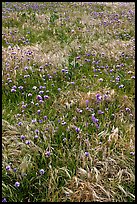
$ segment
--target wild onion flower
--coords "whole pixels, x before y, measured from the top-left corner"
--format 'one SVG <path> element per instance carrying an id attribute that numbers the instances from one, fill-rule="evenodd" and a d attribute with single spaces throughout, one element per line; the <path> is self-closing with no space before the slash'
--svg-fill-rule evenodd
<path id="1" fill-rule="evenodd" d="M 20 183 L 19 182 L 15 182 L 15 187 L 19 187 L 20 185 Z"/>
<path id="2" fill-rule="evenodd" d="M 39 172 L 42 176 L 45 172 L 44 169 L 40 169 Z"/>

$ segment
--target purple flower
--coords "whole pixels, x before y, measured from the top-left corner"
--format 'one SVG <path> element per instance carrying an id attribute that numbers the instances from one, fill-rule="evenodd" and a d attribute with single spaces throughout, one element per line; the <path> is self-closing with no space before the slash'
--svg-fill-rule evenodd
<path id="1" fill-rule="evenodd" d="M 39 123 L 43 123 L 43 120 L 39 120 Z"/>
<path id="2" fill-rule="evenodd" d="M 35 135 L 34 138 L 36 139 L 40 136 L 37 135 Z"/>
<path id="3" fill-rule="evenodd" d="M 50 97 L 48 95 L 44 95 L 44 99 L 48 99 Z"/>
<path id="4" fill-rule="evenodd" d="M 50 156 L 50 151 L 46 151 L 45 156 L 48 157 Z"/>
<path id="5" fill-rule="evenodd" d="M 19 121 L 18 126 L 21 126 L 22 124 L 22 122 L 20 122 Z"/>
<path id="6" fill-rule="evenodd" d="M 103 114 L 104 112 L 100 110 L 98 110 L 98 114 Z"/>
<path id="7" fill-rule="evenodd" d="M 89 157 L 89 152 L 85 152 L 85 156 L 88 157 Z"/>
<path id="8" fill-rule="evenodd" d="M 41 110 L 38 110 L 37 113 L 40 114 Z"/>
<path id="9" fill-rule="evenodd" d="M 42 176 L 45 172 L 44 169 L 40 169 L 39 172 Z"/>
<path id="10" fill-rule="evenodd" d="M 13 171 L 16 172 L 17 170 L 17 168 L 14 168 Z"/>
<path id="11" fill-rule="evenodd" d="M 88 106 L 89 102 L 89 100 L 86 100 L 86 106 Z"/>
<path id="12" fill-rule="evenodd" d="M 32 96 L 32 93 L 29 93 L 28 96 Z"/>
<path id="13" fill-rule="evenodd" d="M 13 93 L 17 91 L 15 89 L 11 89 L 12 94 Z"/>
<path id="14" fill-rule="evenodd" d="M 92 114 L 92 119 L 93 123 L 97 123 L 98 121 L 99 120 L 95 118 L 94 114 Z"/>
<path id="15" fill-rule="evenodd" d="M 61 88 L 58 88 L 58 91 L 61 91 Z"/>
<path id="16" fill-rule="evenodd" d="M 18 89 L 22 90 L 23 88 L 23 86 L 19 86 Z"/>
<path id="17" fill-rule="evenodd" d="M 123 84 L 119 86 L 119 88 L 123 88 L 125 86 Z"/>
<path id="18" fill-rule="evenodd" d="M 39 132 L 38 128 L 37 130 L 36 128 L 35 133 L 38 134 Z"/>
<path id="19" fill-rule="evenodd" d="M 3 197 L 2 202 L 7 202 L 6 198 L 4 198 Z"/>
<path id="20" fill-rule="evenodd" d="M 36 123 L 37 121 L 38 120 L 34 119 L 33 118 L 32 123 Z"/>
<path id="21" fill-rule="evenodd" d="M 38 94 L 36 98 L 39 100 L 42 100 L 42 97 L 39 95 Z"/>
<path id="22" fill-rule="evenodd" d="M 20 185 L 20 183 L 19 182 L 15 182 L 15 187 L 19 187 Z"/>
<path id="23" fill-rule="evenodd" d="M 44 116 L 44 120 L 47 120 L 47 116 Z"/>
<path id="24" fill-rule="evenodd" d="M 126 111 L 129 112 L 131 111 L 130 108 L 125 108 Z"/>
<path id="25" fill-rule="evenodd" d="M 6 166 L 6 170 L 9 171 L 11 170 L 11 168 L 8 164 L 8 166 Z"/>
<path id="26" fill-rule="evenodd" d="M 28 140 L 27 139 L 25 143 L 28 145 L 30 144 L 30 141 Z"/>
<path id="27" fill-rule="evenodd" d="M 42 91 L 39 91 L 40 96 L 41 95 L 45 92 L 41 90 Z"/>
<path id="28" fill-rule="evenodd" d="M 80 132 L 80 128 L 76 127 L 75 128 L 76 132 L 79 133 Z"/>
<path id="29" fill-rule="evenodd" d="M 97 93 L 96 98 L 98 101 L 101 101 L 102 97 L 99 93 L 98 95 Z"/>
<path id="30" fill-rule="evenodd" d="M 24 134 L 23 136 L 22 134 L 20 138 L 22 139 L 20 140 L 22 140 L 26 139 L 25 138 Z"/>

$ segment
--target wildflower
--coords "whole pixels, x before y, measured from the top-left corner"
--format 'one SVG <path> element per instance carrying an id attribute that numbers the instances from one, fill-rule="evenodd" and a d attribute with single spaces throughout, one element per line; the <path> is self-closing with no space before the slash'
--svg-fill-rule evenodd
<path id="1" fill-rule="evenodd" d="M 22 140 L 26 139 L 25 138 L 24 134 L 23 136 L 22 134 L 20 138 L 22 139 L 20 140 Z"/>
<path id="2" fill-rule="evenodd" d="M 11 168 L 8 164 L 8 166 L 6 166 L 6 170 L 9 171 L 11 170 Z"/>
<path id="3" fill-rule="evenodd" d="M 98 110 L 98 114 L 104 114 L 104 112 L 100 110 Z"/>
<path id="4" fill-rule="evenodd" d="M 37 121 L 38 120 L 34 119 L 33 118 L 32 123 L 36 123 Z"/>
<path id="5" fill-rule="evenodd" d="M 88 157 L 89 157 L 89 152 L 85 152 L 85 156 Z"/>
<path id="6" fill-rule="evenodd" d="M 42 176 L 45 172 L 44 169 L 40 169 L 39 172 Z"/>
<path id="7" fill-rule="evenodd" d="M 12 94 L 14 92 L 16 92 L 16 89 L 11 89 Z"/>
<path id="8" fill-rule="evenodd" d="M 30 141 L 28 140 L 27 139 L 25 143 L 28 145 L 30 144 Z"/>
<path id="9" fill-rule="evenodd" d="M 42 91 L 39 91 L 40 96 L 41 95 L 45 92 L 41 90 Z"/>
<path id="10" fill-rule="evenodd" d="M 20 122 L 19 121 L 18 126 L 21 126 L 22 124 L 22 122 Z"/>
<path id="11" fill-rule="evenodd" d="M 2 202 L 7 202 L 6 198 L 4 198 L 3 197 Z"/>
<path id="12" fill-rule="evenodd" d="M 39 120 L 39 123 L 43 123 L 43 120 Z"/>
<path id="13" fill-rule="evenodd" d="M 29 93 L 28 96 L 32 96 L 32 93 Z"/>
<path id="14" fill-rule="evenodd" d="M 48 157 L 50 156 L 50 151 L 46 151 L 45 156 Z"/>
<path id="15" fill-rule="evenodd" d="M 17 168 L 14 168 L 13 171 L 16 172 L 17 170 Z"/>
<path id="16" fill-rule="evenodd" d="M 79 133 L 80 132 L 80 128 L 76 127 L 75 128 L 76 132 Z"/>
<path id="17" fill-rule="evenodd" d="M 97 93 L 96 98 L 98 101 L 101 101 L 102 97 L 99 93 L 98 95 Z"/>
<path id="18" fill-rule="evenodd" d="M 38 134 L 39 132 L 38 128 L 37 130 L 36 128 L 35 133 Z"/>
<path id="19" fill-rule="evenodd" d="M 61 91 L 61 88 L 58 88 L 58 91 Z"/>
<path id="20" fill-rule="evenodd" d="M 93 123 L 97 123 L 98 121 L 97 117 L 96 119 L 93 113 L 92 115 L 92 119 Z"/>
<path id="21" fill-rule="evenodd" d="M 39 95 L 38 94 L 36 98 L 39 100 L 42 100 L 42 97 Z"/>
<path id="22" fill-rule="evenodd" d="M 86 106 L 88 106 L 89 102 L 89 100 L 86 100 Z"/>
<path id="23" fill-rule="evenodd" d="M 135 154 L 135 152 L 129 152 L 131 153 L 129 154 L 134 156 Z"/>
<path id="24" fill-rule="evenodd" d="M 15 182 L 15 187 L 19 187 L 20 185 L 20 183 L 19 182 Z"/>
<path id="25" fill-rule="evenodd" d="M 100 77 L 99 82 L 102 82 L 103 80 L 103 78 L 101 78 Z"/>
<path id="26" fill-rule="evenodd" d="M 50 97 L 48 95 L 44 95 L 44 99 L 48 99 Z"/>
<path id="27" fill-rule="evenodd" d="M 130 108 L 125 108 L 126 111 L 129 112 L 131 111 Z"/>
<path id="28" fill-rule="evenodd" d="M 119 86 L 119 88 L 123 88 L 125 86 L 123 84 Z"/>
<path id="29" fill-rule="evenodd" d="M 41 110 L 38 110 L 37 113 L 40 114 Z"/>
<path id="30" fill-rule="evenodd" d="M 37 135 L 35 135 L 34 138 L 36 139 L 40 136 Z"/>
<path id="31" fill-rule="evenodd" d="M 42 117 L 45 119 L 43 120 L 47 120 L 47 116 Z"/>

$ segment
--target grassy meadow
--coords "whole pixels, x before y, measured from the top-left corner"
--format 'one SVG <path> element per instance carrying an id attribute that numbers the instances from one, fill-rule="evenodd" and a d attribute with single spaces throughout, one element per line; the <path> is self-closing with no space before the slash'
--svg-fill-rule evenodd
<path id="1" fill-rule="evenodd" d="M 127 202 L 135 202 L 135 2 L 124 3 L 120 2 L 63 2 L 2 2 L 2 9 L 2 202 Z"/>

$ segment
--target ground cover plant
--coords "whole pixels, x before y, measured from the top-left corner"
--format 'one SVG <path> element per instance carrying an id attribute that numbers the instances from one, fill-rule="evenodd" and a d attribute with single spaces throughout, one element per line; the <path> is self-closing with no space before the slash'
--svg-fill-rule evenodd
<path id="1" fill-rule="evenodd" d="M 2 202 L 84 202 L 88 201 L 111 202 L 135 202 L 135 163 L 134 159 L 135 153 L 135 59 L 135 3 L 131 2 L 124 3 L 120 2 L 36 2 L 2 2 L 2 9 Z"/>

